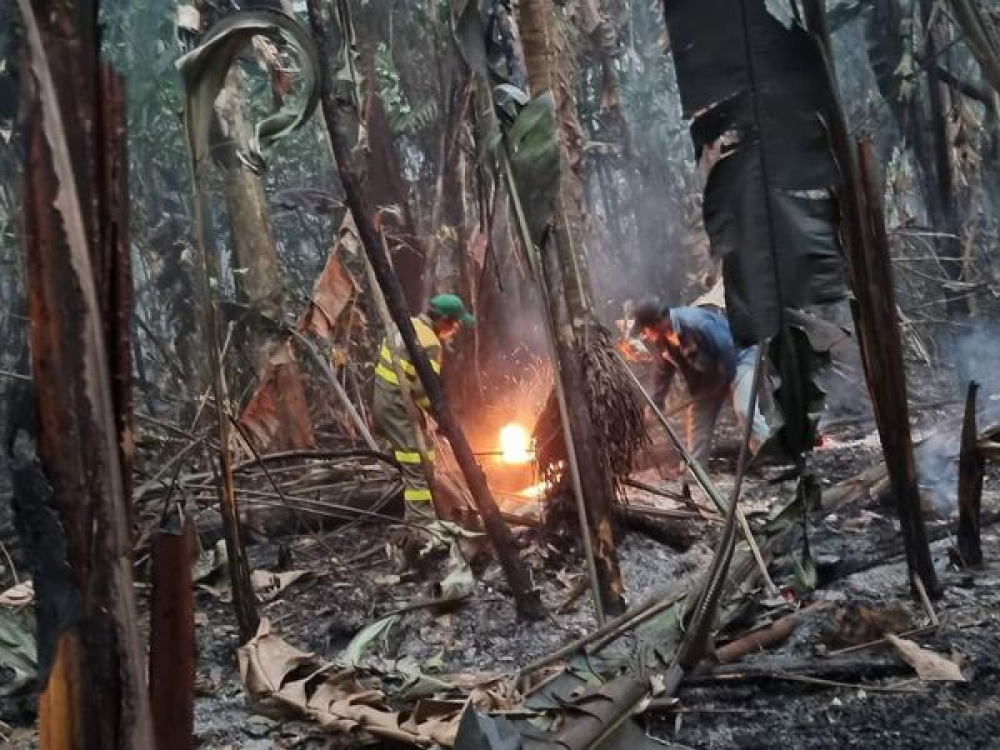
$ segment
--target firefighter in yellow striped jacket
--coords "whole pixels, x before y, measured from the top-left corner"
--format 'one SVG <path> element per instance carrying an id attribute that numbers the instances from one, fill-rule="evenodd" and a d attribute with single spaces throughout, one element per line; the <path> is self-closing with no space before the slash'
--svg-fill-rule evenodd
<path id="1" fill-rule="evenodd" d="M 390 443 L 395 458 L 402 468 L 407 511 L 423 515 L 433 513 L 431 489 L 421 461 L 417 431 L 425 428 L 424 412 L 429 409 L 430 403 L 407 353 L 399 331 L 395 329 L 391 332 L 392 342 L 387 338 L 382 344 L 376 369 L 373 403 L 373 418 L 375 430 Z M 440 373 L 442 358 L 442 343 L 453 337 L 463 325 L 469 327 L 475 325 L 475 318 L 467 311 L 461 298 L 451 294 L 442 294 L 431 298 L 426 313 L 411 319 L 419 341 L 436 373 Z M 403 390 L 396 375 L 399 370 L 405 378 L 410 397 L 420 410 L 420 426 L 414 424 L 410 418 Z M 398 356 L 398 369 L 393 362 L 394 351 Z M 433 451 L 427 457 L 433 462 Z"/>

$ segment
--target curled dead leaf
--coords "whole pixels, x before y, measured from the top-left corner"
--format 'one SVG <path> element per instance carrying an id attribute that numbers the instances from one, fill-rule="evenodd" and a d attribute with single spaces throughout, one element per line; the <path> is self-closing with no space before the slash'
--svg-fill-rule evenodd
<path id="1" fill-rule="evenodd" d="M 905 662 L 914 668 L 919 678 L 926 681 L 939 681 L 962 682 L 967 681 L 958 665 L 952 661 L 909 640 L 903 639 L 889 633 L 886 638 Z"/>

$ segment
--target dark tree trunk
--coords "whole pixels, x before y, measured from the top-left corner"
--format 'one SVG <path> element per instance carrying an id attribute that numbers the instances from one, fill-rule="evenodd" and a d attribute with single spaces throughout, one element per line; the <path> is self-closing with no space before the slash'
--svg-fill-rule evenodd
<path id="1" fill-rule="evenodd" d="M 361 242 L 420 381 L 431 402 L 431 410 L 442 432 L 446 435 L 465 478 L 512 592 L 520 615 L 532 619 L 540 619 L 544 613 L 538 593 L 533 587 L 527 569 L 519 556 L 513 539 L 490 492 L 484 472 L 477 462 L 469 443 L 454 417 L 439 378 L 432 368 L 425 351 L 418 343 L 401 286 L 382 247 L 371 206 L 364 194 L 356 163 L 352 158 L 352 132 L 358 116 L 349 93 L 338 86 L 333 77 L 332 63 L 333 59 L 326 33 L 326 23 L 320 0 L 308 0 L 308 12 L 319 52 L 322 87 L 322 107 L 347 203 L 356 224 Z"/>
<path id="2" fill-rule="evenodd" d="M 557 376 L 562 382 L 576 463 L 578 468 L 600 592 L 595 592 L 606 613 L 614 615 L 624 610 L 624 590 L 617 558 L 612 511 L 615 497 L 613 479 L 591 417 L 583 354 L 589 328 L 595 324 L 591 292 L 583 246 L 586 231 L 581 170 L 583 134 L 576 116 L 569 82 L 558 66 L 565 63 L 566 39 L 553 40 L 555 32 L 551 4 L 538 0 L 522 1 L 520 25 L 532 95 L 536 97 L 550 90 L 555 98 L 557 119 L 559 125 L 561 174 L 559 199 L 548 247 L 544 248 L 542 265 L 550 304 L 549 314 L 554 324 Z"/>
<path id="3" fill-rule="evenodd" d="M 120 750 L 152 748 L 153 742 L 133 588 L 129 477 L 131 463 L 129 310 L 131 301 L 124 141 L 124 97 L 119 77 L 99 72 L 96 3 L 84 1 L 60 3 L 22 0 L 35 80 L 28 90 L 25 125 L 29 155 L 24 198 L 31 342 L 38 425 L 38 452 L 44 476 L 35 469 L 23 435 L 18 460 L 24 477 L 18 499 L 21 530 L 35 565 L 41 670 L 40 727 L 43 748 Z"/>
<path id="4" fill-rule="evenodd" d="M 186 750 L 194 745 L 194 687 L 196 672 L 196 652 L 192 566 L 197 555 L 195 524 L 180 507 L 172 505 L 152 544 L 152 588 L 150 610 L 150 634 L 149 679 L 153 718 L 157 745 L 162 750 Z"/>
<path id="5" fill-rule="evenodd" d="M 948 100 L 950 92 L 938 72 L 939 52 L 942 46 L 939 21 L 932 24 L 934 3 L 927 0 L 920 0 L 920 5 L 925 43 L 924 58 L 928 63 L 926 67 L 931 142 L 933 150 L 932 169 L 927 170 L 934 176 L 930 189 L 935 197 L 929 206 L 935 228 L 944 234 L 937 243 L 942 268 L 950 281 L 961 281 L 964 274 L 963 248 L 957 196 L 954 183 L 950 141 L 948 135 L 949 107 Z M 960 323 L 968 319 L 970 312 L 969 295 L 945 285 L 943 291 L 949 317 L 953 322 Z M 961 383 L 967 382 L 962 373 L 957 373 Z"/>
<path id="6" fill-rule="evenodd" d="M 858 148 L 865 217 L 866 240 L 862 257 L 852 256 L 852 263 L 863 360 L 898 513 L 906 546 L 908 570 L 912 579 L 919 577 L 932 597 L 940 592 L 921 511 L 917 473 L 910 430 L 902 339 L 897 314 L 888 240 L 885 229 L 881 185 L 877 178 L 874 151 L 871 142 L 865 142 Z"/>
<path id="7" fill-rule="evenodd" d="M 978 384 L 972 381 L 968 388 L 966 407 L 961 436 L 961 446 L 959 460 L 958 500 L 959 510 L 959 522 L 957 534 L 958 551 L 963 564 L 967 566 L 980 566 L 983 561 L 981 542 L 981 503 L 984 483 L 985 465 L 985 458 L 978 447 L 978 436 L 976 412 Z"/>
<path id="8" fill-rule="evenodd" d="M 842 214 L 843 234 L 855 297 L 853 309 L 865 373 L 902 529 L 911 584 L 917 576 L 932 596 L 940 592 L 923 521 L 909 418 L 902 340 L 898 317 L 888 238 L 886 234 L 881 184 L 876 175 L 876 159 L 873 145 L 867 140 L 855 148 L 851 142 L 843 107 L 840 101 L 832 59 L 832 50 L 822 0 L 807 0 L 805 7 L 807 27 L 816 38 L 823 53 L 834 100 L 829 119 L 831 144 L 844 179 L 838 198 Z"/>

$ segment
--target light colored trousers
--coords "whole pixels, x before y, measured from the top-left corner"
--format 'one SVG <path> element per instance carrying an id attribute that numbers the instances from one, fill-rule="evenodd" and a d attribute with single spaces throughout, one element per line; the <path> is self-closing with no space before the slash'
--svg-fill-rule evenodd
<path id="1" fill-rule="evenodd" d="M 740 350 L 734 380 L 729 388 L 715 393 L 706 394 L 687 408 L 686 435 L 688 449 L 699 464 L 706 466 L 711 454 L 716 424 L 725 401 L 730 397 L 741 431 L 746 423 L 752 393 L 753 375 L 757 346 Z M 764 415 L 764 409 L 769 401 L 768 390 L 765 386 L 759 395 L 752 426 L 752 440 L 751 447 L 754 451 L 767 440 L 773 430 Z"/>

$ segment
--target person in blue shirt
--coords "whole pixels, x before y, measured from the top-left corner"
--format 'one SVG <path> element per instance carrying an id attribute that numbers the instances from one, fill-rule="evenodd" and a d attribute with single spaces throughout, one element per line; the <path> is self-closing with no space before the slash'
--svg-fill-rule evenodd
<path id="1" fill-rule="evenodd" d="M 732 398 L 739 423 L 745 421 L 747 408 L 742 399 L 735 398 L 734 388 L 738 359 L 728 322 L 723 315 L 702 307 L 665 307 L 653 301 L 644 301 L 635 308 L 632 335 L 640 337 L 653 352 L 659 363 L 653 399 L 662 409 L 679 370 L 685 381 L 691 398 L 686 415 L 686 441 L 688 449 L 699 464 L 706 466 L 710 456 L 716 423 L 725 400 Z M 759 410 L 754 414 L 751 447 L 754 453 L 767 438 L 770 430 Z"/>

